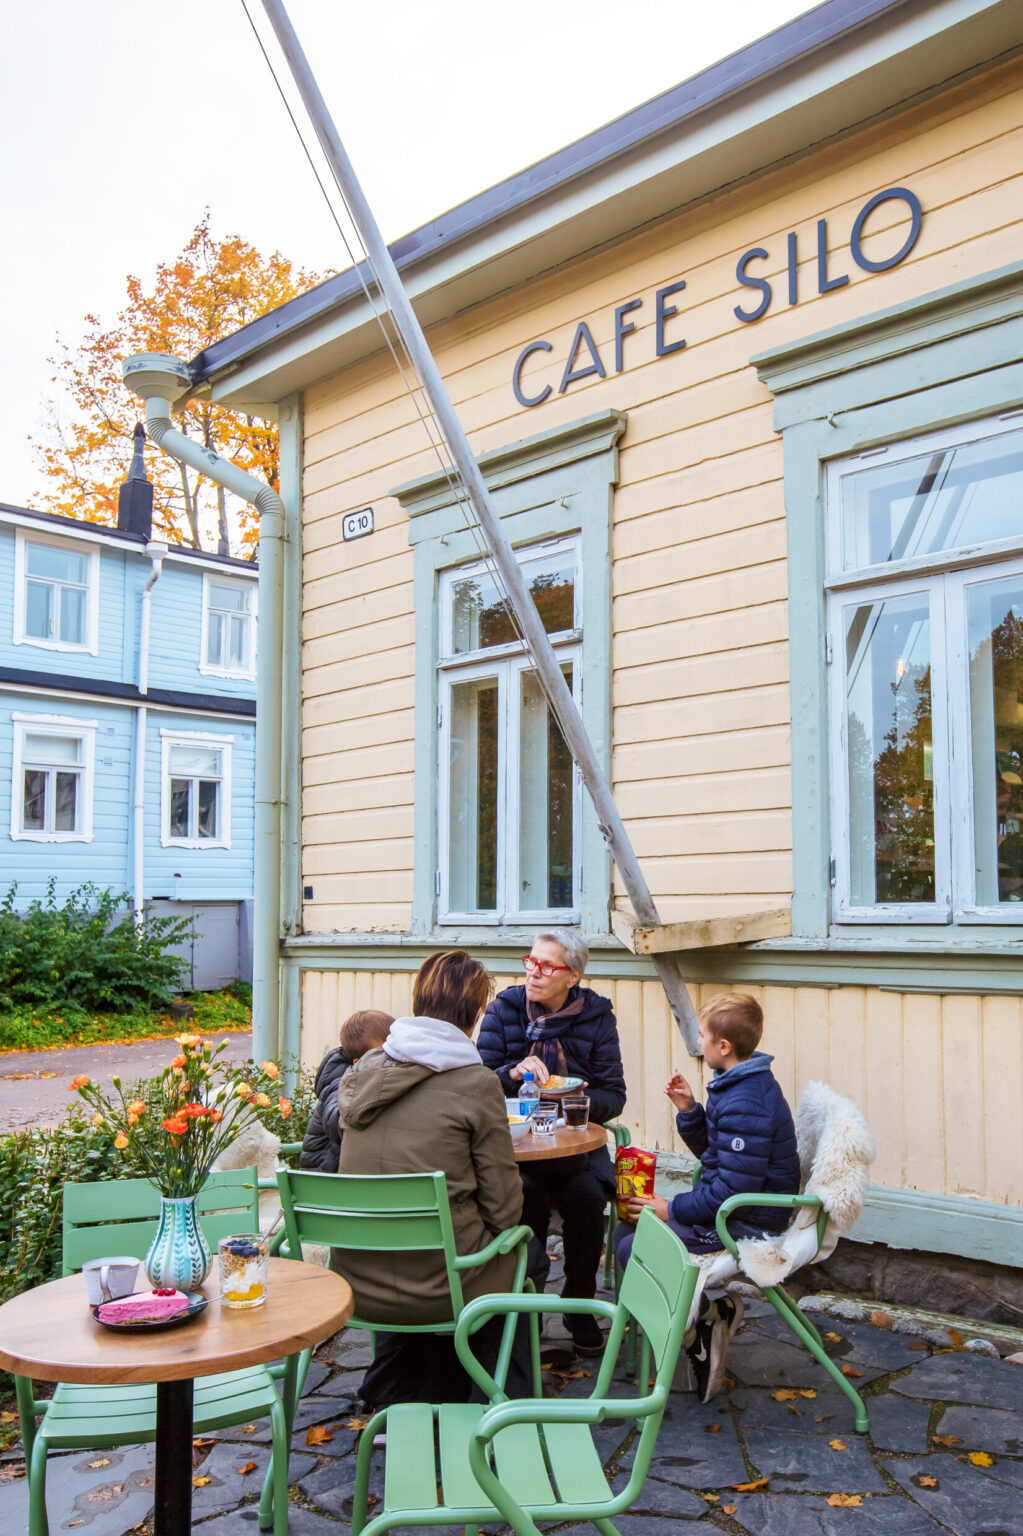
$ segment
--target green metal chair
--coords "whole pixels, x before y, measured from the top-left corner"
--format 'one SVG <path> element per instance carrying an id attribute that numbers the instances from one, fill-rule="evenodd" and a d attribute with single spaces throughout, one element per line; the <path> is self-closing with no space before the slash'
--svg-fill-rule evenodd
<path id="1" fill-rule="evenodd" d="M 533 1290 L 526 1277 L 527 1245 L 532 1230 L 520 1225 L 501 1233 L 479 1252 L 460 1256 L 456 1251 L 445 1178 L 442 1172 L 395 1175 L 356 1175 L 280 1169 L 277 1177 L 286 1228 L 281 1255 L 301 1257 L 302 1242 L 365 1252 L 437 1252 L 443 1257 L 452 1304 L 451 1322 L 420 1324 L 385 1324 L 352 1316 L 348 1326 L 367 1330 L 417 1334 L 453 1334 L 464 1307 L 461 1276 L 501 1254 L 517 1252 L 513 1291 Z M 506 1323 L 496 1369 L 501 1382 L 506 1380 L 516 1322 L 511 1316 Z M 531 1340 L 534 1381 L 540 1383 L 538 1334 L 534 1323 Z"/>
<path id="2" fill-rule="evenodd" d="M 155 1440 L 156 1385 L 106 1385 L 58 1384 L 51 1399 L 35 1400 L 31 1379 L 15 1377 L 29 1489 L 29 1536 L 48 1536 L 45 1496 L 46 1457 L 50 1450 L 106 1448 Z M 259 1510 L 260 1529 L 274 1528 L 275 1536 L 288 1536 L 288 1447 L 295 1405 L 310 1357 L 308 1351 L 277 1366 L 259 1366 L 198 1378 L 194 1394 L 195 1433 L 204 1433 L 269 1415 L 272 1429 L 272 1460 Z M 160 1196 L 154 1185 L 142 1178 L 64 1185 L 62 1273 L 73 1274 L 87 1261 L 113 1252 L 143 1259 L 157 1229 Z M 198 1197 L 200 1223 L 213 1250 L 220 1237 L 242 1230 L 259 1230 L 255 1167 L 211 1174 Z M 284 1403 L 276 1391 L 276 1377 L 284 1380 Z"/>
<path id="3" fill-rule="evenodd" d="M 455 1345 L 463 1364 L 490 1399 L 490 1406 L 398 1404 L 373 1416 L 360 1438 L 351 1536 L 374 1536 L 395 1526 L 464 1524 L 474 1536 L 479 1525 L 503 1518 L 522 1536 L 539 1536 L 536 1521 L 591 1520 L 603 1536 L 619 1536 L 611 1518 L 629 1508 L 643 1487 L 657 1438 L 696 1285 L 698 1270 L 675 1235 L 650 1212 L 643 1212 L 618 1303 L 539 1296 L 492 1296 L 480 1298 L 466 1306 L 455 1333 Z M 547 1309 L 610 1317 L 610 1332 L 591 1397 L 566 1402 L 546 1399 L 509 1400 L 472 1355 L 469 1336 L 486 1318 L 499 1313 L 535 1315 Z M 641 1428 L 627 1485 L 615 1494 L 607 1481 L 590 1428 L 607 1419 L 635 1419 Z M 635 1398 L 610 1398 L 607 1394 L 626 1323 L 638 1319 L 644 1329 L 644 1353 L 651 1357 L 657 1373 L 652 1389 L 644 1385 Z M 386 1427 L 388 1440 L 381 1513 L 365 1523 L 373 1436 Z"/>

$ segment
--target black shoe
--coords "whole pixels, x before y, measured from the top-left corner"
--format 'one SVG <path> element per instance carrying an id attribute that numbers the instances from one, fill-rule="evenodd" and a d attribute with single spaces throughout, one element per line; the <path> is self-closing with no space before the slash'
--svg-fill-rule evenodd
<path id="1" fill-rule="evenodd" d="M 568 1314 L 563 1316 L 563 1321 L 572 1339 L 576 1352 L 581 1356 L 595 1356 L 603 1354 L 605 1343 L 605 1338 L 594 1316 L 589 1314 Z"/>
<path id="2" fill-rule="evenodd" d="M 729 1332 L 729 1338 L 733 1338 L 742 1326 L 744 1319 L 744 1305 L 741 1297 L 731 1292 L 727 1292 L 717 1300 L 717 1309 L 719 1317 L 728 1324 Z"/>
<path id="3" fill-rule="evenodd" d="M 693 1372 L 696 1393 L 701 1403 L 706 1403 L 723 1388 L 728 1345 L 730 1338 L 730 1322 L 713 1312 L 696 1323 L 696 1336 L 692 1344 L 687 1347 L 687 1353 Z"/>

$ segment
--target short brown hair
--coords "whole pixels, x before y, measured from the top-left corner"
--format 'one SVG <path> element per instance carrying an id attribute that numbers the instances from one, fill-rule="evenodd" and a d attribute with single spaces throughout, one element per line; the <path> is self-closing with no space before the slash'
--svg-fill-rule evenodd
<path id="1" fill-rule="evenodd" d="M 437 1018 L 451 1023 L 467 1034 L 471 1032 L 478 1017 L 493 993 L 493 982 L 485 967 L 462 949 L 433 954 L 421 966 L 413 986 L 412 1007 L 413 1015 Z"/>
<path id="2" fill-rule="evenodd" d="M 714 995 L 700 1010 L 699 1016 L 715 1039 L 730 1041 L 738 1058 L 744 1060 L 752 1055 L 761 1039 L 763 1031 L 763 1013 L 760 1005 L 751 995 L 733 992 Z"/>
<path id="3" fill-rule="evenodd" d="M 340 1029 L 339 1045 L 351 1062 L 362 1056 L 366 1051 L 382 1045 L 395 1019 L 387 1013 L 375 1010 L 362 1010 L 354 1013 L 345 1020 Z"/>

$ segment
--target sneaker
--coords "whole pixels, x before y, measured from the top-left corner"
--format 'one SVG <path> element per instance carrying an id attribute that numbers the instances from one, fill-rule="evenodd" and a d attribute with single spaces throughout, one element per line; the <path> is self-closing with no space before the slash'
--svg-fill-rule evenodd
<path id="1" fill-rule="evenodd" d="M 713 1311 L 707 1316 L 696 1323 L 696 1338 L 686 1349 L 693 1373 L 696 1393 L 702 1403 L 707 1403 L 723 1388 L 728 1345 L 731 1337 L 729 1320 Z"/>
<path id="2" fill-rule="evenodd" d="M 729 1324 L 729 1338 L 734 1338 L 744 1322 L 744 1305 L 741 1297 L 731 1292 L 725 1292 L 717 1301 L 718 1316 Z"/>
<path id="3" fill-rule="evenodd" d="M 576 1352 L 581 1356 L 595 1356 L 603 1354 L 605 1343 L 605 1338 L 594 1316 L 589 1314 L 563 1314 L 563 1322 L 572 1339 Z"/>

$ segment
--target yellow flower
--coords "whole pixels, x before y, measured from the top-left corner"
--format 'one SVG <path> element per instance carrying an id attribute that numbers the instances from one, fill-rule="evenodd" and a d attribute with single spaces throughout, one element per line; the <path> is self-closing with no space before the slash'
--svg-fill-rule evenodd
<path id="1" fill-rule="evenodd" d="M 127 1123 L 129 1126 L 133 1126 L 138 1123 L 140 1116 L 129 1111 L 127 1118 Z"/>
<path id="2" fill-rule="evenodd" d="M 184 1033 L 174 1037 L 177 1043 L 186 1048 L 191 1048 L 199 1044 L 201 1040 L 201 1035 Z"/>
<path id="3" fill-rule="evenodd" d="M 103 1114 L 96 1112 L 92 1117 L 92 1123 L 96 1125 L 102 1125 L 105 1124 Z"/>
<path id="4" fill-rule="evenodd" d="M 261 1107 L 269 1107 L 271 1103 L 270 1097 L 264 1092 L 260 1092 L 255 1095 L 254 1102 Z"/>
<path id="5" fill-rule="evenodd" d="M 260 1063 L 261 1068 L 264 1073 L 273 1079 L 279 1078 L 279 1068 L 275 1062 L 267 1060 Z"/>
<path id="6" fill-rule="evenodd" d="M 128 1137 L 122 1132 L 118 1132 L 114 1141 L 114 1145 L 117 1150 L 122 1150 L 128 1146 Z"/>
<path id="7" fill-rule="evenodd" d="M 249 1086 L 245 1082 L 241 1082 L 236 1085 L 234 1092 L 235 1096 L 243 1098 L 251 1096 L 252 1091 Z"/>
<path id="8" fill-rule="evenodd" d="M 140 1100 L 134 1100 L 128 1106 L 128 1112 L 137 1117 L 143 1113 L 146 1107 L 144 1101 Z"/>

